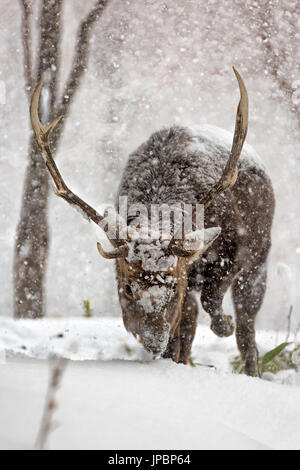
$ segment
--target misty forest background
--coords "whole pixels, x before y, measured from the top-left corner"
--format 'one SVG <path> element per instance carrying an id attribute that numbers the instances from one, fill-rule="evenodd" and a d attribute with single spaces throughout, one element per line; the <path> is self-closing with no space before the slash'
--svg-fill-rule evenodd
<path id="1" fill-rule="evenodd" d="M 175 123 L 183 125 L 213 124 L 233 132 L 238 94 L 237 86 L 231 67 L 235 65 L 245 80 L 250 97 L 250 117 L 247 141 L 256 149 L 269 170 L 275 190 L 277 206 L 273 234 L 273 245 L 269 266 L 269 279 L 267 295 L 257 322 L 259 328 L 286 329 L 289 309 L 293 306 L 292 329 L 296 329 L 300 321 L 300 244 L 299 235 L 300 157 L 299 152 L 300 130 L 300 71 L 299 2 L 285 0 L 265 2 L 225 0 L 111 0 L 95 25 L 91 35 L 89 63 L 71 109 L 57 154 L 57 163 L 68 186 L 98 210 L 113 202 L 128 154 L 154 131 Z M 22 11 L 19 0 L 0 0 L 0 75 L 2 95 L 0 107 L 0 228 L 0 315 L 13 316 L 13 261 L 14 239 L 19 218 L 30 134 L 29 109 L 25 88 L 21 27 Z M 97 252 L 96 243 L 100 236 L 98 230 L 50 192 L 49 219 L 51 240 L 46 278 L 47 316 L 83 316 L 83 299 L 89 299 L 95 316 L 120 315 L 116 291 L 113 262 L 102 259 Z M 78 24 L 94 5 L 96 0 L 64 0 L 63 5 L 63 37 L 59 87 L 60 93 L 71 68 Z M 38 40 L 39 1 L 33 1 L 33 44 L 36 51 Z M 200 322 L 205 322 L 206 316 L 201 312 Z"/>

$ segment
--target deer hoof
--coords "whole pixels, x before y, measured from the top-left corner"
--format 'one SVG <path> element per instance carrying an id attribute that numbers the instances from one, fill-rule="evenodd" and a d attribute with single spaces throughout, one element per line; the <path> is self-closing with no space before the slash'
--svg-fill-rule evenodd
<path id="1" fill-rule="evenodd" d="M 222 337 L 228 337 L 232 335 L 234 331 L 234 325 L 231 316 L 221 315 L 212 320 L 211 327 L 211 329 L 217 336 Z"/>
<path id="2" fill-rule="evenodd" d="M 258 363 L 258 353 L 256 347 L 255 347 L 253 351 L 249 351 L 245 361 L 245 374 L 252 377 L 257 377 L 261 378 L 261 376 Z"/>

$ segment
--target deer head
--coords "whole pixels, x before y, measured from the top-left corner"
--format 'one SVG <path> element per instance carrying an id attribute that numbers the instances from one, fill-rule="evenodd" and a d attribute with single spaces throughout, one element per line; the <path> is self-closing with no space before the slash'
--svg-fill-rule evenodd
<path id="1" fill-rule="evenodd" d="M 66 185 L 54 161 L 48 141 L 49 136 L 61 118 L 59 117 L 47 126 L 41 124 L 38 114 L 39 99 L 43 85 L 43 78 L 34 91 L 30 109 L 31 120 L 38 144 L 46 158 L 46 165 L 52 177 L 56 187 L 56 194 L 64 199 L 70 204 L 78 208 L 91 220 L 104 230 L 114 248 L 111 252 L 105 251 L 100 243 L 96 244 L 99 252 L 104 258 L 116 260 L 120 304 L 123 312 L 124 324 L 127 330 L 140 337 L 145 349 L 156 355 L 162 354 L 165 350 L 169 341 L 173 336 L 179 323 L 182 304 L 184 300 L 187 284 L 188 269 L 195 259 L 202 255 L 221 233 L 218 227 L 204 230 L 204 237 L 197 239 L 197 233 L 186 234 L 180 241 L 175 235 L 168 239 L 160 235 L 152 239 L 144 236 L 143 231 L 127 226 L 127 220 L 122 225 L 118 219 L 115 233 L 124 233 L 124 227 L 126 235 L 118 238 L 110 237 L 107 225 L 107 220 L 89 205 L 73 193 Z M 237 164 L 247 134 L 248 120 L 248 98 L 246 89 L 242 79 L 238 72 L 234 69 L 238 82 L 241 96 L 237 111 L 235 130 L 232 147 L 229 158 L 221 178 L 205 196 L 201 202 L 205 209 L 215 201 L 221 193 L 235 184 L 238 175 Z"/>
<path id="2" fill-rule="evenodd" d="M 140 235 L 126 242 L 126 252 L 117 259 L 117 275 L 120 304 L 123 312 L 123 318 L 126 329 L 138 337 L 147 351 L 160 356 L 165 350 L 169 340 L 173 337 L 181 318 L 181 310 L 187 286 L 188 272 L 190 264 L 207 249 L 220 234 L 220 228 L 205 229 L 205 237 L 204 241 L 193 240 L 193 247 L 189 248 L 187 241 L 181 239 L 180 243 L 162 238 L 144 238 Z M 97 245 L 101 254 L 102 254 L 101 245 Z"/>

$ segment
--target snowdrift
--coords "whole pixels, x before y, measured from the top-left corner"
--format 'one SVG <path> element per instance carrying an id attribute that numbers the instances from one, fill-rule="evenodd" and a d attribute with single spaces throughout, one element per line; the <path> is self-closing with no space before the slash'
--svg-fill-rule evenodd
<path id="1" fill-rule="evenodd" d="M 0 449 L 29 449 L 33 447 L 42 414 L 49 376 L 49 360 L 62 356 L 70 359 L 57 399 L 58 407 L 54 417 L 58 425 L 50 437 L 49 446 L 53 449 L 299 449 L 300 409 L 300 376 L 295 371 L 283 372 L 274 377 L 269 373 L 266 380 L 254 379 L 232 373 L 230 361 L 237 353 L 234 337 L 222 340 L 215 337 L 208 328 L 199 326 L 193 349 L 193 357 L 196 367 L 177 365 L 168 360 L 153 360 L 132 337 L 127 334 L 120 320 L 110 318 L 94 319 L 50 319 L 38 321 L 18 321 L 2 318 L 0 322 Z M 266 349 L 273 347 L 279 339 L 273 332 L 259 332 L 258 343 Z"/>

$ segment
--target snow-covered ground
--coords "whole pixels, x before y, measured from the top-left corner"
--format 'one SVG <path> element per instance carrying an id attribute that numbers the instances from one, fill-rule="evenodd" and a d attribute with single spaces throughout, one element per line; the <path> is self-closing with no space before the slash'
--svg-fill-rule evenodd
<path id="1" fill-rule="evenodd" d="M 0 318 L 0 449 L 28 449 L 33 447 L 42 414 L 49 377 L 49 359 L 58 356 L 70 358 L 58 396 L 58 407 L 54 419 L 60 424 L 51 435 L 49 443 L 51 449 L 228 449 L 299 449 L 300 411 L 300 375 L 294 372 L 282 373 L 268 381 L 231 374 L 230 360 L 237 354 L 234 338 L 218 339 L 205 327 L 199 327 L 192 354 L 196 367 L 177 365 L 168 360 L 153 360 L 132 337 L 125 332 L 121 320 L 111 318 L 95 319 L 50 319 L 39 321 L 14 321 L 7 318 Z M 262 352 L 273 347 L 282 339 L 272 332 L 259 332 L 258 344 L 263 346 Z"/>

